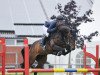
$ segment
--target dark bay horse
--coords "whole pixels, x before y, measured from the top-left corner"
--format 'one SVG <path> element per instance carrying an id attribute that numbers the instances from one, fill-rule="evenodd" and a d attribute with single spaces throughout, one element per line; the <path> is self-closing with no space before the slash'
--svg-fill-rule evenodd
<path id="1" fill-rule="evenodd" d="M 66 26 L 64 21 L 59 22 L 61 21 L 57 22 L 57 31 L 50 36 L 50 37 L 46 39 L 46 43 L 45 50 L 43 50 L 42 46 L 41 48 L 40 40 L 35 41 L 32 45 L 29 45 L 30 50 L 29 53 L 29 66 L 32 67 L 32 65 L 36 60 L 38 62 L 38 66 L 37 64 L 36 68 L 43 68 L 43 66 L 45 63 L 47 59 L 47 55 L 50 54 L 52 54 L 58 52 L 58 51 L 62 51 L 62 54 L 65 55 L 69 53 L 69 51 L 70 53 L 72 49 L 75 49 L 75 42 L 72 38 L 72 36 L 70 32 L 70 29 Z M 24 56 L 24 47 L 22 51 L 22 56 Z M 23 63 L 21 65 L 22 69 L 24 66 L 24 60 Z M 34 74 L 37 75 L 37 73 Z"/>

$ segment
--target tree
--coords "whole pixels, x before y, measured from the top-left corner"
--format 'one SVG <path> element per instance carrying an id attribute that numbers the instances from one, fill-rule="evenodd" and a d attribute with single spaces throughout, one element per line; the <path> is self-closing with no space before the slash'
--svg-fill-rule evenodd
<path id="1" fill-rule="evenodd" d="M 94 18 L 91 18 L 91 16 L 93 13 L 93 11 L 91 9 L 85 12 L 87 13 L 83 14 L 85 15 L 79 16 L 80 8 L 77 7 L 79 6 L 77 6 L 75 1 L 73 0 L 70 1 L 72 2 L 68 2 L 63 8 L 62 5 L 59 3 L 58 3 L 56 8 L 61 15 L 63 15 L 63 16 L 65 20 L 66 25 L 70 28 L 75 38 L 77 48 L 81 48 L 79 47 L 83 48 L 84 42 L 84 40 L 88 40 L 90 43 L 93 36 L 97 36 L 98 35 L 98 31 L 96 31 L 87 36 L 85 35 L 80 35 L 79 32 L 80 30 L 77 28 L 83 23 L 85 23 L 94 21 Z M 55 15 L 54 15 L 50 18 L 53 19 L 55 18 Z"/>

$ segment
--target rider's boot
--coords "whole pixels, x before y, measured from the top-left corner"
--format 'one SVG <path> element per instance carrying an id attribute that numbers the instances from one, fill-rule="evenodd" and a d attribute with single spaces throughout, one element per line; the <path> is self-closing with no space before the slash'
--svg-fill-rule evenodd
<path id="1" fill-rule="evenodd" d="M 45 46 L 42 42 L 41 45 L 41 46 L 43 50 L 45 50 Z"/>
<path id="2" fill-rule="evenodd" d="M 41 42 L 41 47 L 42 45 L 43 50 L 45 50 L 45 45 L 47 36 L 45 35 L 44 35 Z"/>

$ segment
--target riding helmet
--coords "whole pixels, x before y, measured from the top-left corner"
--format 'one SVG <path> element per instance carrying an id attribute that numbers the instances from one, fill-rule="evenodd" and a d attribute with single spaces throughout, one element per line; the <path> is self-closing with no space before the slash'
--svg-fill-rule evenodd
<path id="1" fill-rule="evenodd" d="M 63 15 L 59 15 L 55 18 L 58 20 L 64 20 L 64 19 Z"/>

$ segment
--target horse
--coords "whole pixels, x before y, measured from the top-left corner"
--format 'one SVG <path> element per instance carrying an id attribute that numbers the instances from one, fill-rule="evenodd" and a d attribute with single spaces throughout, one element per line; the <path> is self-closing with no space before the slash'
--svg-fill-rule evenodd
<path id="1" fill-rule="evenodd" d="M 43 49 L 40 42 L 42 40 L 38 40 L 36 41 L 31 45 L 29 45 L 29 67 L 32 68 L 33 68 L 32 65 L 36 60 L 38 63 L 38 65 L 34 68 L 43 68 L 43 66 L 45 63 L 47 59 L 47 55 L 50 54 L 54 54 L 60 51 L 62 52 L 62 55 L 65 55 L 71 52 L 71 50 L 75 49 L 75 44 L 73 40 L 72 41 L 72 36 L 70 32 L 70 29 L 66 26 L 64 21 L 60 21 L 58 22 L 57 23 L 57 31 L 54 33 L 49 36 L 51 37 L 46 38 L 46 44 L 45 42 L 46 47 L 45 45 L 45 50 L 43 50 Z M 21 52 L 24 59 L 24 47 Z M 22 68 L 24 68 L 24 60 L 23 63 L 21 65 Z M 36 71 L 34 74 L 35 75 L 37 75 Z"/>

